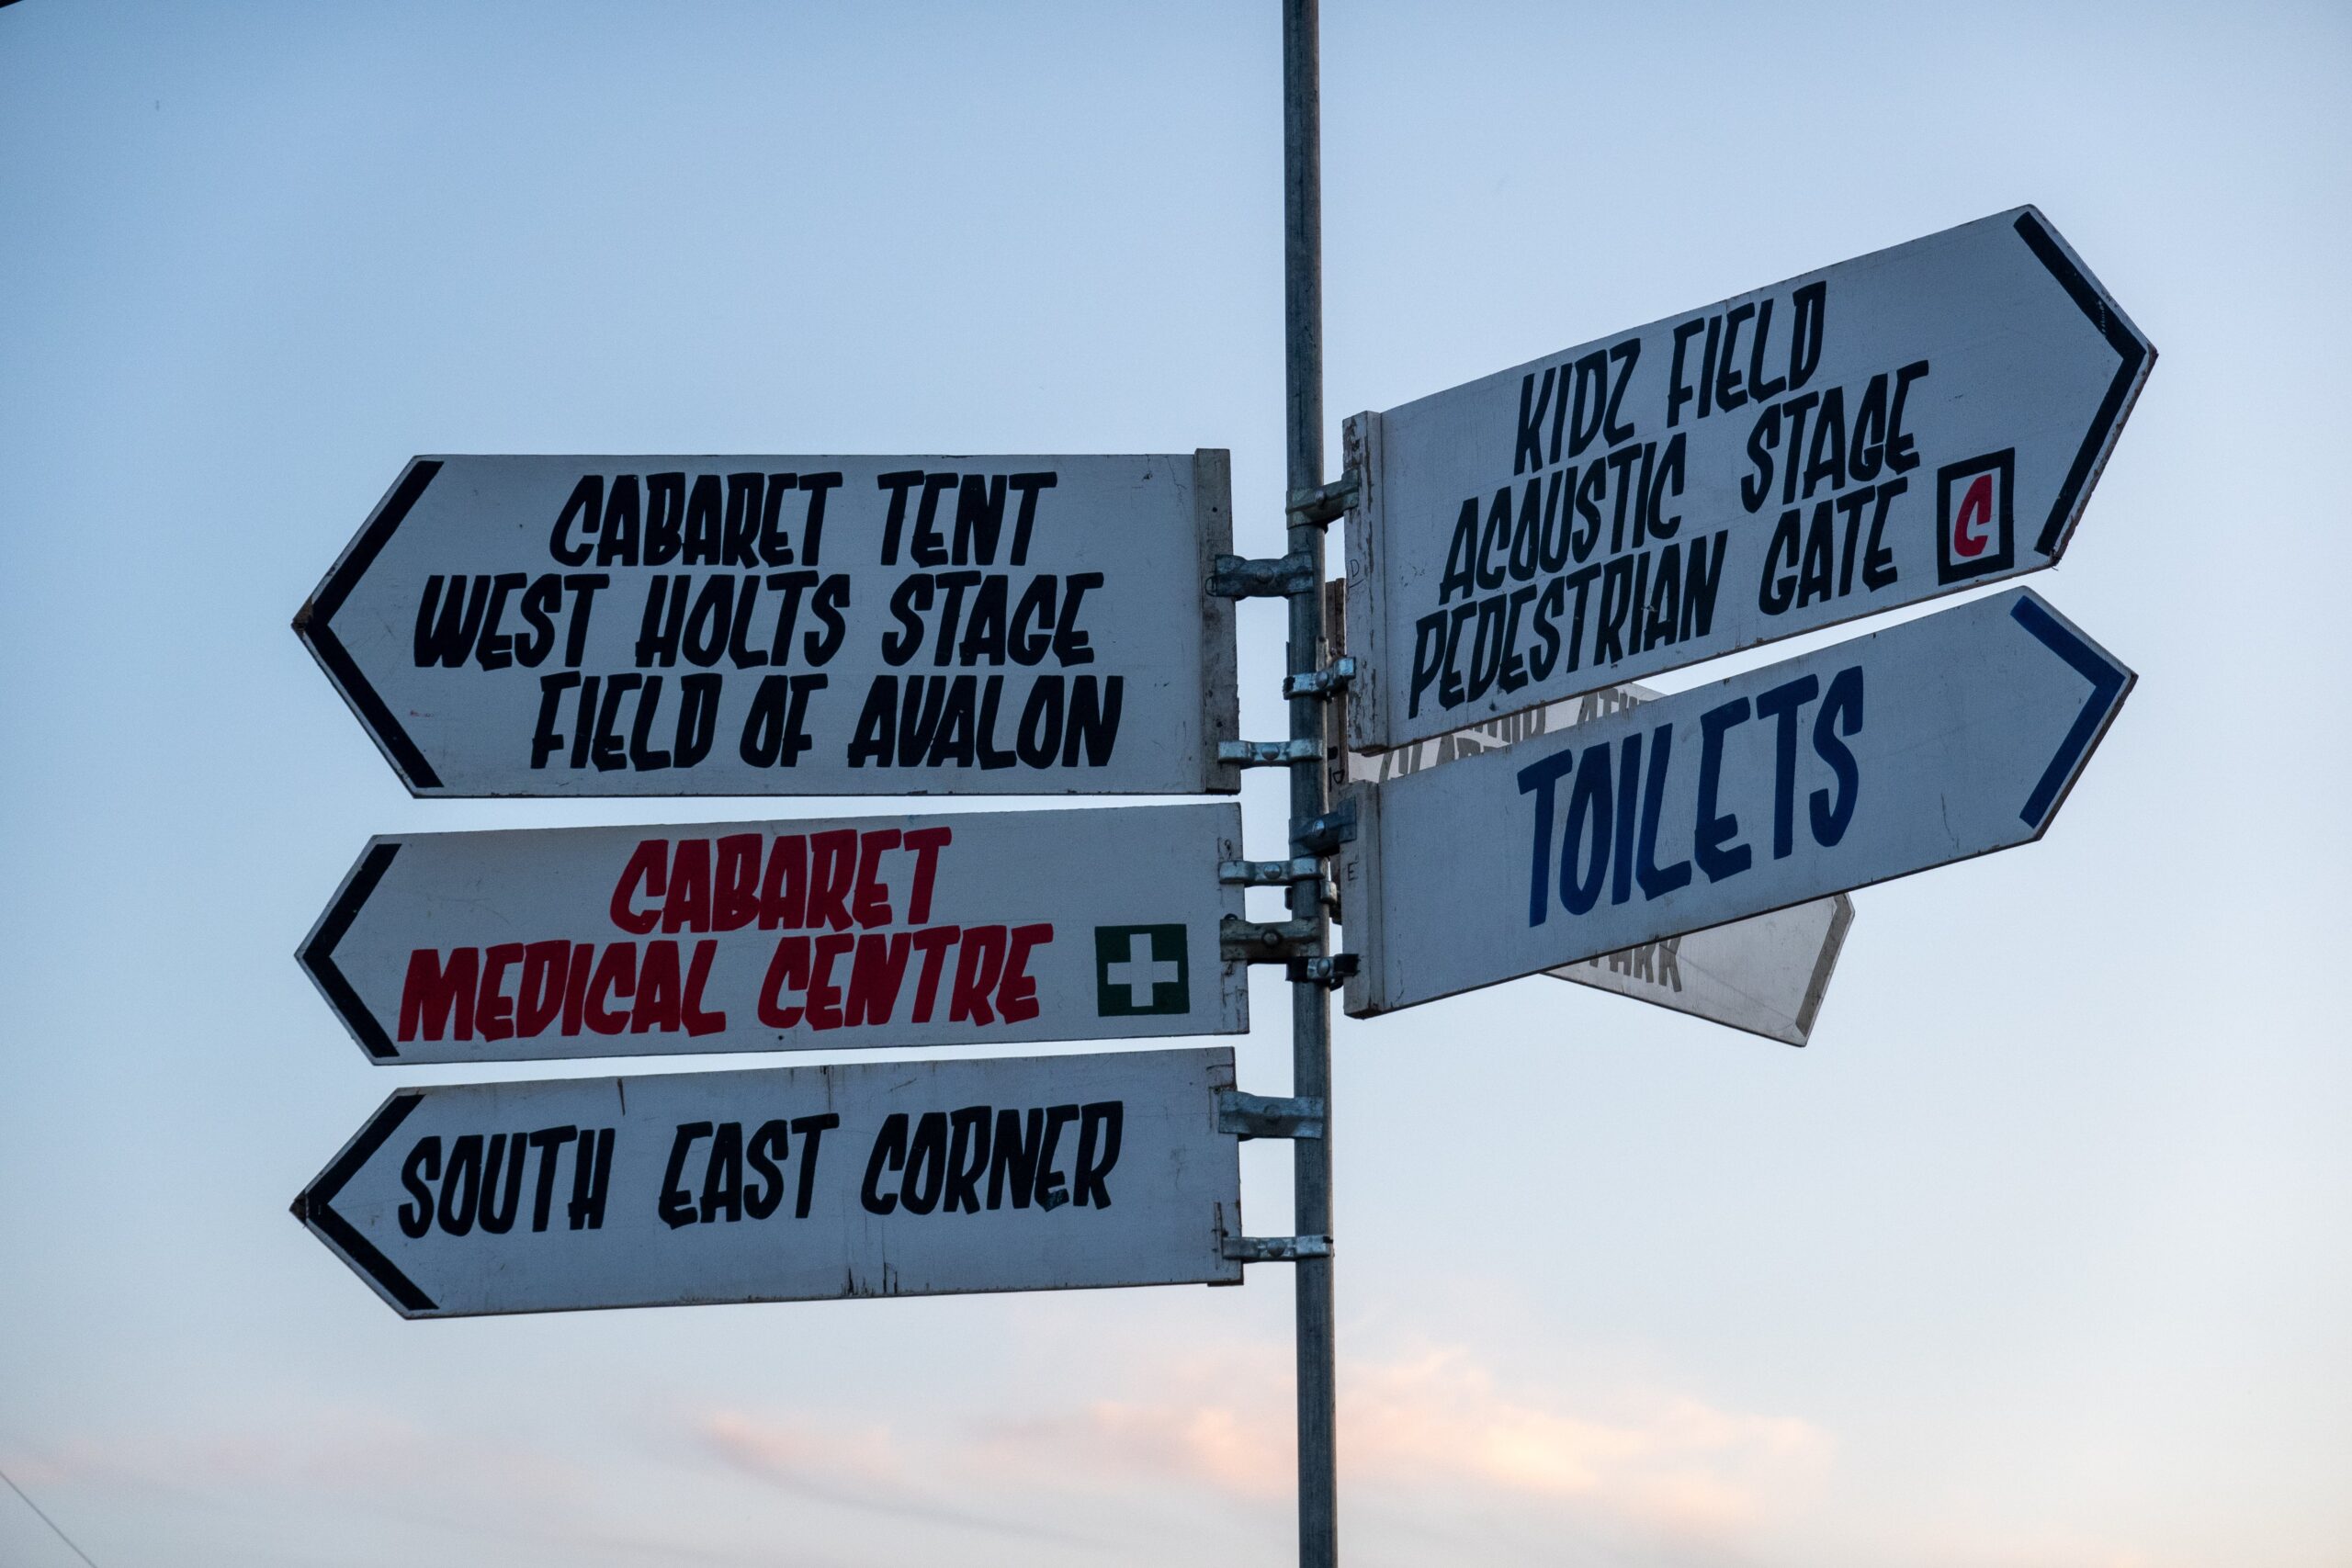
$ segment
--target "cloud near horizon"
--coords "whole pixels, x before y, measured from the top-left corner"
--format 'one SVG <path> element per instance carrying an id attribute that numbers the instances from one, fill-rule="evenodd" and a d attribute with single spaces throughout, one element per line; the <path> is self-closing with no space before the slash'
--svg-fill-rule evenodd
<path id="1" fill-rule="evenodd" d="M 729 1485 L 784 1495 L 797 1522 L 826 1509 L 846 1510 L 839 1529 L 971 1531 L 1059 1562 L 1128 1538 L 1174 1500 L 1211 1494 L 1269 1529 L 1287 1512 L 1295 1480 L 1289 1346 L 1244 1342 L 1173 1358 L 1155 1348 L 1107 1359 L 1129 1371 L 1107 1398 L 1035 1402 L 1024 1409 L 910 1427 L 825 1404 L 790 1410 L 709 1404 L 650 1409 L 615 1436 L 699 1460 L 673 1478 L 715 1511 L 672 1551 L 760 1562 L 755 1522 L 772 1513 Z M 1465 1551 L 1516 1534 L 1647 1540 L 1663 1560 L 1715 1561 L 1726 1547 L 1749 1551 L 1820 1495 L 1834 1447 L 1825 1432 L 1800 1418 L 1731 1411 L 1680 1391 L 1638 1391 L 1596 1401 L 1522 1366 L 1501 1367 L 1465 1347 L 1416 1345 L 1341 1363 L 1341 1483 L 1356 1506 L 1389 1523 L 1463 1529 Z M 562 1546 L 586 1563 L 637 1560 L 627 1506 L 606 1507 L 614 1456 L 540 1432 L 436 1430 L 364 1403 L 284 1409 L 216 1429 L 70 1437 L 4 1456 L 13 1474 L 42 1495 L 132 1492 L 168 1516 L 198 1499 L 263 1517 L 318 1507 L 357 1512 L 385 1527 L 498 1540 Z"/>
<path id="2" fill-rule="evenodd" d="M 1391 1501 L 1470 1494 L 1539 1512 L 1567 1510 L 1682 1539 L 1721 1540 L 1782 1515 L 1819 1492 L 1835 1448 L 1826 1433 L 1802 1419 L 1725 1410 L 1682 1393 L 1646 1393 L 1589 1409 L 1563 1392 L 1516 1375 L 1509 1385 L 1467 1348 L 1445 1346 L 1342 1364 L 1339 1416 L 1342 1486 L 1372 1489 Z M 840 1427 L 821 1413 L 763 1416 L 734 1409 L 704 1412 L 694 1423 L 706 1446 L 735 1467 L 799 1490 L 877 1502 L 887 1495 L 935 1506 L 948 1495 L 1002 1497 L 1008 1488 L 1102 1494 L 1136 1492 L 1182 1476 L 1241 1502 L 1277 1506 L 1293 1494 L 1295 1462 L 1288 1353 L 1261 1348 L 1159 1365 L 1139 1394 L 967 1426 L 919 1445 L 901 1445 L 887 1427 Z"/>

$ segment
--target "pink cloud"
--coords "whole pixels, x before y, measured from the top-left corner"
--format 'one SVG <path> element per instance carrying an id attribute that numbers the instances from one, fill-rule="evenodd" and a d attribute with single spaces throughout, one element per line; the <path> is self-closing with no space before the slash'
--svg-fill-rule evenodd
<path id="1" fill-rule="evenodd" d="M 738 1411 L 723 1410 L 707 1414 L 697 1422 L 701 1438 L 738 1469 L 774 1480 L 887 1485 L 901 1481 L 904 1469 L 887 1427 L 877 1425 L 814 1424 L 789 1420 L 760 1420 Z"/>
<path id="2" fill-rule="evenodd" d="M 1681 1393 L 1657 1392 L 1616 1397 L 1604 1409 L 1521 1372 L 1506 1378 L 1464 1348 L 1442 1347 L 1342 1364 L 1339 1416 L 1343 1487 L 1410 1508 L 1471 1496 L 1544 1515 L 1563 1509 L 1685 1538 L 1724 1539 L 1784 1516 L 1820 1489 L 1834 1447 L 1823 1430 L 1799 1418 L 1730 1410 Z M 1139 1391 L 947 1430 L 905 1449 L 887 1428 L 842 1426 L 808 1415 L 775 1422 L 732 1412 L 704 1417 L 701 1430 L 735 1464 L 804 1484 L 882 1483 L 911 1472 L 962 1495 L 1003 1497 L 1012 1490 L 1102 1495 L 1148 1492 L 1178 1478 L 1207 1486 L 1238 1503 L 1277 1506 L 1293 1495 L 1295 1460 L 1288 1357 L 1261 1347 L 1174 1361 L 1157 1359 Z"/>
<path id="3" fill-rule="evenodd" d="M 1793 1493 L 1811 1493 L 1825 1474 L 1832 1447 L 1826 1433 L 1801 1419 L 1724 1410 L 1686 1394 L 1653 1393 L 1617 1399 L 1605 1411 L 1580 1407 L 1559 1392 L 1515 1380 L 1506 1391 L 1492 1370 L 1462 1348 L 1444 1348 L 1388 1360 L 1348 1365 L 1340 1376 L 1340 1455 L 1345 1480 L 1387 1488 L 1471 1487 L 1490 1492 L 1589 1501 L 1650 1522 L 1713 1533 L 1756 1521 Z"/>

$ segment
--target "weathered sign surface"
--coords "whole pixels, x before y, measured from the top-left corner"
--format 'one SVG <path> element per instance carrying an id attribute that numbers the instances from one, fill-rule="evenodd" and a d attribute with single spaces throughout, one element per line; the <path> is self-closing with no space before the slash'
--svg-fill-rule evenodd
<path id="1" fill-rule="evenodd" d="M 1544 973 L 1795 1045 L 1807 1043 L 1853 917 L 1852 900 L 1843 893 L 1711 929 L 1662 938 Z"/>
<path id="2" fill-rule="evenodd" d="M 1799 1046 L 1807 1043 L 1853 916 L 1852 900 L 1843 893 L 1702 931 L 1674 934 L 1544 972 L 1550 976 Z M 1348 753 L 1348 782 L 1381 783 L 1466 757 L 1481 755 L 1654 701 L 1660 694 L 1630 683 L 1498 718 L 1484 725 L 1376 754 Z"/>
<path id="3" fill-rule="evenodd" d="M 2134 676 L 2030 592 L 2013 590 L 1491 753 L 1380 784 L 1354 786 L 1358 837 L 1343 851 L 1341 895 L 1348 942 L 1363 962 L 1346 994 L 1351 1014 L 1370 1015 L 1766 912 L 2040 838 L 2127 694 Z"/>
<path id="4" fill-rule="evenodd" d="M 414 458 L 303 607 L 294 625 L 403 781 L 418 795 L 530 795 L 1230 793 L 1238 785 L 1215 747 L 1236 734 L 1232 607 L 1202 591 L 1216 557 L 1231 547 L 1227 454 L 1206 449 L 1191 455 L 1051 457 L 452 457 Z"/>
<path id="5" fill-rule="evenodd" d="M 300 951 L 300 960 L 371 1060 L 382 1064 L 865 1046 L 913 1046 L 1240 1032 L 1248 1024 L 1244 967 L 1219 961 L 1218 921 L 1244 914 L 1242 890 L 1216 885 L 1217 862 L 1241 856 L 1240 807 L 1226 803 L 673 826 L 392 835 L 373 839 Z"/>
<path id="6" fill-rule="evenodd" d="M 2153 349 L 2038 210 L 2025 207 L 1666 320 L 1348 423 L 1348 462 L 1361 484 L 1347 530 L 1351 649 L 1363 667 L 1349 694 L 1351 747 L 1375 752 L 1537 705 L 2055 564 L 2155 356 Z"/>
<path id="7" fill-rule="evenodd" d="M 1237 1137 L 1217 1131 L 1217 1092 L 1233 1085 L 1230 1050 L 1195 1049 L 1021 1059 L 918 1062 L 406 1089 L 395 1092 L 294 1204 L 298 1218 L 407 1318 L 620 1307 L 1241 1280 L 1241 1264 L 1222 1256 L 1222 1237 L 1240 1234 Z"/>

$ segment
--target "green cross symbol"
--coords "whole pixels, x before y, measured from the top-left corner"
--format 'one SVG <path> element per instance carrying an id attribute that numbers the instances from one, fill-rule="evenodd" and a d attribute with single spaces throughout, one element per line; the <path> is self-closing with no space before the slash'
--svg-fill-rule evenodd
<path id="1" fill-rule="evenodd" d="M 1191 1010 L 1187 954 L 1187 928 L 1181 924 L 1164 925 L 1107 926 L 1095 928 L 1099 1016 L 1109 1017 L 1188 1013 Z"/>

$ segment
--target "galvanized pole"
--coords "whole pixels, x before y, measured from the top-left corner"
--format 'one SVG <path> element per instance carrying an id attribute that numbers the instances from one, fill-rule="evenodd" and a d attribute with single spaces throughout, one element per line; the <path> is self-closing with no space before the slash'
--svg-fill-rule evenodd
<path id="1" fill-rule="evenodd" d="M 1287 670 L 1293 675 L 1311 674 L 1325 667 L 1321 585 L 1325 569 L 1324 523 L 1302 514 L 1300 502 L 1324 484 L 1319 220 L 1319 54 L 1317 0 L 1285 0 L 1283 28 L 1287 468 L 1289 496 L 1287 550 L 1311 558 L 1310 587 L 1289 594 Z M 1295 1267 L 1299 1546 L 1301 1568 L 1329 1568 L 1337 1562 L 1333 1259 L 1323 1256 L 1299 1258 Z M 1293 984 L 1294 1061 L 1292 1094 L 1329 1100 L 1330 1093 L 1329 991 L 1319 978 Z M 1295 1231 L 1303 1237 L 1332 1234 L 1330 1122 L 1323 1137 L 1295 1140 Z M 1320 762 L 1290 766 L 1292 834 L 1326 810 L 1326 769 Z M 1318 953 L 1330 951 L 1321 877 L 1291 883 L 1289 911 L 1294 919 L 1312 922 Z M 1290 700 L 1290 738 L 1309 741 L 1318 758 L 1324 754 L 1328 702 L 1320 696 L 1299 696 Z"/>

